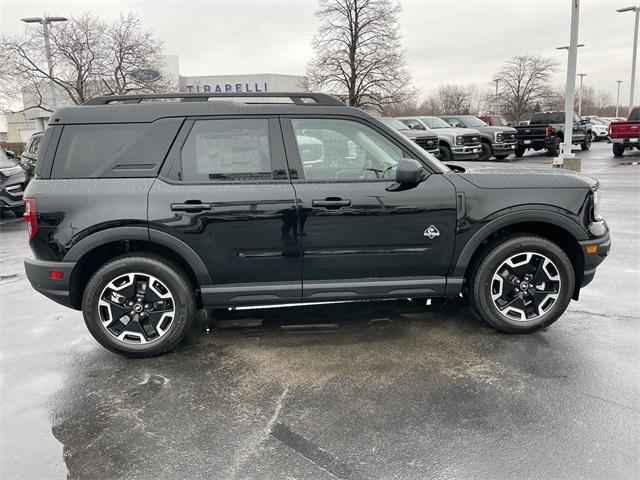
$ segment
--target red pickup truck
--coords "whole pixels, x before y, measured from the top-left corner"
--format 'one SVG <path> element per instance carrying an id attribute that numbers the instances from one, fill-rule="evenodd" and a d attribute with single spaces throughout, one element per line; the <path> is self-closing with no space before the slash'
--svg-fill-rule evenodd
<path id="1" fill-rule="evenodd" d="M 629 115 L 627 121 L 623 122 L 613 122 L 609 125 L 608 136 L 613 145 L 613 154 L 617 157 L 622 157 L 625 150 L 635 148 L 640 150 L 640 107 L 634 107 Z"/>

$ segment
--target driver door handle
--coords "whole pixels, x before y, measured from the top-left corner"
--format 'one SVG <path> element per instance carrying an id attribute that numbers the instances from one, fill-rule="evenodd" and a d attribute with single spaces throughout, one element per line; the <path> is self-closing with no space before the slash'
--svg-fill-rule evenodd
<path id="1" fill-rule="evenodd" d="M 342 207 L 346 207 L 351 205 L 351 200 L 338 198 L 328 198 L 323 200 L 312 200 L 312 207 L 321 207 L 331 209 L 337 209 Z"/>
<path id="2" fill-rule="evenodd" d="M 171 203 L 171 211 L 197 212 L 205 211 L 212 209 L 212 203 L 203 203 L 199 201 L 188 201 L 184 203 Z"/>

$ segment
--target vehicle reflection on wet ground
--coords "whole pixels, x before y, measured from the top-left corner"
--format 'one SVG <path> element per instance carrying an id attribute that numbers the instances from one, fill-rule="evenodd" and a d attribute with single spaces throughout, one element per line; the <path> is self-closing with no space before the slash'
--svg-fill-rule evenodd
<path id="1" fill-rule="evenodd" d="M 131 361 L 108 352 L 92 341 L 79 313 L 54 304 L 29 288 L 19 261 L 28 251 L 23 223 L 3 218 L 0 248 L 1 362 L 1 478 L 143 479 L 180 478 L 342 479 L 437 478 L 632 478 L 640 468 L 638 393 L 640 268 L 635 251 L 640 234 L 639 167 L 610 160 L 610 145 L 602 144 L 584 156 L 583 168 L 602 181 L 605 215 L 613 231 L 613 251 L 579 301 L 547 331 L 525 336 L 502 335 L 478 322 L 459 299 L 427 307 L 408 301 L 329 305 L 231 312 L 219 318 L 218 324 L 202 315 L 186 340 L 170 355 Z M 552 159 L 527 155 L 523 161 L 542 163 Z"/>

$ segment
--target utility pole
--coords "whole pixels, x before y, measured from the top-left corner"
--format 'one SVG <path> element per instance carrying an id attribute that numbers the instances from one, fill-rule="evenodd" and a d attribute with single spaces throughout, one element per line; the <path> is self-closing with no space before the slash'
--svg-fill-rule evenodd
<path id="1" fill-rule="evenodd" d="M 615 117 L 618 117 L 619 115 L 620 94 L 620 88 L 622 81 L 623 80 L 617 80 L 617 91 L 616 106 L 616 110 Z"/>
<path id="2" fill-rule="evenodd" d="M 577 74 L 580 78 L 579 94 L 578 115 L 582 116 L 581 115 L 582 100 L 583 94 L 583 77 L 588 75 L 583 73 L 581 74 Z M 573 114 L 573 110 L 572 108 L 572 112 Z"/>
<path id="3" fill-rule="evenodd" d="M 44 16 L 42 17 L 33 17 L 20 19 L 25 23 L 40 23 L 43 28 L 45 47 L 45 51 L 49 76 L 53 76 L 53 64 L 49 34 L 49 24 L 56 22 L 66 22 L 68 19 L 64 17 L 52 17 Z M 52 106 L 55 110 L 57 106 L 57 102 L 55 88 L 52 81 L 49 79 L 49 83 L 51 94 Z"/>
<path id="4" fill-rule="evenodd" d="M 499 113 L 499 100 L 498 95 L 499 97 L 498 88 L 498 87 L 500 79 L 499 78 L 495 78 L 494 81 L 496 85 L 495 90 L 495 115 L 498 115 Z"/>
<path id="5" fill-rule="evenodd" d="M 635 83 L 636 63 L 637 55 L 638 33 L 640 14 L 640 6 L 631 6 L 626 8 L 617 9 L 617 12 L 626 12 L 630 11 L 635 12 L 635 21 L 634 36 L 633 45 L 631 78 L 630 87 L 630 93 L 628 111 L 631 112 L 631 110 L 634 106 L 634 93 Z"/>

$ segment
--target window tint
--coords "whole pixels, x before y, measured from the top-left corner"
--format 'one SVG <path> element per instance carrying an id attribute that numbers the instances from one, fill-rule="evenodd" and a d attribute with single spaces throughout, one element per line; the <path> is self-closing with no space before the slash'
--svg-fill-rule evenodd
<path id="1" fill-rule="evenodd" d="M 255 180 L 267 180 L 273 178 L 270 154 L 268 119 L 217 119 L 215 120 L 199 120 L 195 122 L 181 151 L 181 173 L 178 173 L 178 178 L 185 181 L 236 180 L 240 181 Z"/>
<path id="2" fill-rule="evenodd" d="M 334 119 L 294 119 L 292 123 L 306 179 L 315 180 L 373 180 L 383 178 L 394 178 L 395 174 L 394 168 L 403 155 L 402 150 L 370 127 L 354 121 Z"/>
<path id="3" fill-rule="evenodd" d="M 565 122 L 565 117 L 564 112 L 548 112 L 544 113 L 538 113 L 534 114 L 530 122 L 531 125 L 538 124 L 560 124 Z"/>
<path id="4" fill-rule="evenodd" d="M 86 125 L 68 125 L 64 127 L 57 151 L 52 173 L 52 178 L 75 178 L 90 177 L 122 152 L 134 139 L 139 132 L 144 128 L 145 124 L 104 124 L 98 125 L 88 124 Z"/>
<path id="5" fill-rule="evenodd" d="M 640 108 L 634 108 L 631 112 L 628 118 L 628 121 L 635 122 L 640 121 Z"/>

